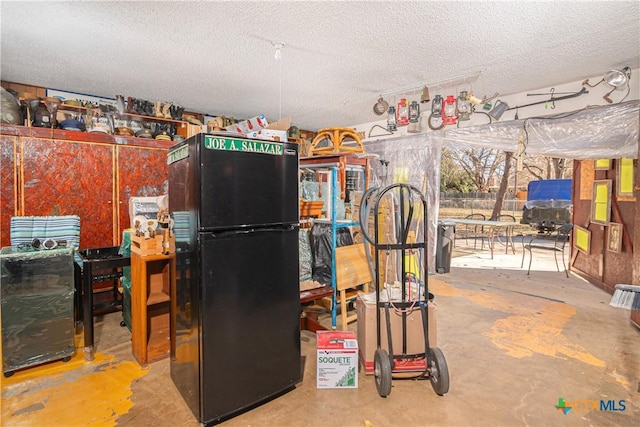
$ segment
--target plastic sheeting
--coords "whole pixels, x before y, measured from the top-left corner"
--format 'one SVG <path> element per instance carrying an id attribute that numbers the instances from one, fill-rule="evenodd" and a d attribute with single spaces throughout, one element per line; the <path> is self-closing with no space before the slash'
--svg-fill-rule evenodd
<path id="1" fill-rule="evenodd" d="M 308 281 L 312 280 L 312 275 L 313 259 L 309 234 L 309 231 L 305 229 L 300 229 L 299 232 L 299 281 L 301 282 Z"/>
<path id="2" fill-rule="evenodd" d="M 325 285 L 332 285 L 332 231 L 331 224 L 314 223 L 312 230 L 312 234 L 313 276 L 313 280 Z M 337 246 L 338 247 L 354 244 L 349 228 L 338 228 L 336 236 Z"/>
<path id="3" fill-rule="evenodd" d="M 313 201 L 323 200 L 325 207 L 331 206 L 331 202 L 335 203 L 336 220 L 345 220 L 346 210 L 345 201 L 337 197 L 331 197 L 331 193 L 329 183 L 326 182 L 320 183 L 316 181 L 302 181 L 301 190 L 302 198 L 306 200 Z"/>
<path id="4" fill-rule="evenodd" d="M 465 128 L 444 129 L 443 146 L 459 149 L 461 145 L 498 149 L 517 153 L 519 136 L 525 136 L 525 154 L 575 159 L 626 158 L 637 158 L 640 114 L 640 101 L 635 100 L 615 105 L 590 107 L 572 112 L 552 116 L 515 120 Z"/>
<path id="5" fill-rule="evenodd" d="M 10 373 L 19 369 L 71 356 L 74 352 L 74 278 L 73 249 L 36 250 L 14 247 L 4 247 L 0 253 L 0 263 L 1 279 L 0 284 L 1 296 L 3 373 Z"/>
<path id="6" fill-rule="evenodd" d="M 578 111 L 551 116 L 501 122 L 464 128 L 447 128 L 443 131 L 364 142 L 366 151 L 380 157 L 371 160 L 372 172 L 370 186 L 384 186 L 397 182 L 407 182 L 421 189 L 426 188 L 426 196 L 428 203 L 428 271 L 432 274 L 435 270 L 436 243 L 439 200 L 439 185 L 441 150 L 443 146 L 457 148 L 464 146 L 490 148 L 513 152 L 518 151 L 518 139 L 522 136 L 526 139 L 525 154 L 576 159 L 624 158 L 637 158 L 640 120 L 640 101 L 635 100 L 613 105 L 590 107 Z M 387 166 L 382 161 L 389 162 Z"/>
<path id="7" fill-rule="evenodd" d="M 123 231 L 122 238 L 122 242 L 120 247 L 118 251 L 118 254 L 124 257 L 131 257 L 131 237 L 134 232 L 132 229 L 128 229 Z M 121 283 L 124 288 L 131 289 L 131 266 L 122 267 L 122 274 Z"/>
<path id="8" fill-rule="evenodd" d="M 426 239 L 419 239 L 427 242 L 428 252 L 426 259 L 429 273 L 435 273 L 435 262 L 439 198 L 439 183 L 442 142 L 440 133 L 428 133 L 374 141 L 365 143 L 365 148 L 368 154 L 377 154 L 379 158 L 370 160 L 373 175 L 370 179 L 370 187 L 377 186 L 383 187 L 398 182 L 409 183 L 421 190 L 427 201 L 428 229 Z"/>

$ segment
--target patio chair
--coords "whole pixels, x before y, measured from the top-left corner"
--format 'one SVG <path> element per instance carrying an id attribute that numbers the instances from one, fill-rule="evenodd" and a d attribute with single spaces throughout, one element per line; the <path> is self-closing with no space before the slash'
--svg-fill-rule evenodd
<path id="1" fill-rule="evenodd" d="M 499 242 L 505 245 L 505 253 L 508 253 L 508 248 L 511 247 L 513 255 L 515 252 L 515 247 L 513 241 L 513 236 L 514 228 L 516 220 L 515 216 L 508 214 L 501 214 L 497 216 L 496 220 L 500 222 L 513 222 L 514 226 L 509 226 L 504 229 L 504 234 L 496 234 L 495 236 Z"/>
<path id="2" fill-rule="evenodd" d="M 574 224 L 564 224 L 548 234 L 533 236 L 529 239 L 523 238 L 523 256 L 521 264 L 521 268 L 523 267 L 526 253 L 529 252 L 529 264 L 527 274 L 528 276 L 530 273 L 533 257 L 535 251 L 553 251 L 557 270 L 559 272 L 558 256 L 561 257 L 566 276 L 569 277 L 568 271 L 564 257 L 564 250 L 569 238 Z"/>
<path id="3" fill-rule="evenodd" d="M 455 231 L 454 236 L 454 248 L 456 245 L 456 241 L 465 238 L 465 243 L 468 247 L 468 239 L 473 237 L 474 241 L 474 251 L 477 247 L 477 239 L 479 236 L 482 240 L 482 248 L 484 244 L 484 228 L 482 225 L 458 224 Z M 486 220 L 485 214 L 475 213 L 475 214 L 466 215 L 465 219 L 480 220 Z"/>

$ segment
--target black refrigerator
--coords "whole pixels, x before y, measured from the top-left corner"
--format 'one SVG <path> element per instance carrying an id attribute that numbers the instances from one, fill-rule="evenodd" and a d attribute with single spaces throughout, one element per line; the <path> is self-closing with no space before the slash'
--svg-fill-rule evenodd
<path id="1" fill-rule="evenodd" d="M 226 134 L 198 134 L 171 147 L 168 154 L 169 178 L 169 206 L 176 238 L 176 282 L 173 288 L 171 318 L 171 356 L 170 369 L 172 380 L 198 420 L 205 425 L 215 424 L 257 406 L 294 388 L 301 379 L 299 278 L 298 271 L 298 144 L 253 140 Z"/>

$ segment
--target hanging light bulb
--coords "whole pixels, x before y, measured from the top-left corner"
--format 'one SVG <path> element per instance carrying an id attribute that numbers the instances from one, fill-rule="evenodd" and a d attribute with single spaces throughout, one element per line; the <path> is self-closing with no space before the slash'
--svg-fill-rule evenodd
<path id="1" fill-rule="evenodd" d="M 272 44 L 275 49 L 274 59 L 277 61 L 281 61 L 282 59 L 282 54 L 281 49 L 286 45 L 283 43 L 272 43 Z"/>

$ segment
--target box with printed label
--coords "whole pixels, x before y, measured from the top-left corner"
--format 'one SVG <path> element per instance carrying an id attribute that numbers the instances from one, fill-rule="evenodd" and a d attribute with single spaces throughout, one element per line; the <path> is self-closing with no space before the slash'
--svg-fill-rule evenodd
<path id="1" fill-rule="evenodd" d="M 241 121 L 231 125 L 225 127 L 225 130 L 242 134 L 249 134 L 266 128 L 269 124 L 267 120 L 264 115 L 260 115 L 250 119 Z"/>
<path id="2" fill-rule="evenodd" d="M 290 117 L 286 117 L 275 122 L 271 123 L 265 128 L 261 129 L 257 129 L 253 131 L 246 133 L 247 137 L 256 139 L 269 140 L 283 142 L 288 142 L 288 130 L 290 126 L 291 121 Z"/>
<path id="3" fill-rule="evenodd" d="M 346 331 L 317 331 L 317 388 L 358 388 L 358 343 L 354 333 Z"/>
<path id="4" fill-rule="evenodd" d="M 263 129 L 246 134 L 248 138 L 267 140 L 281 142 L 288 142 L 287 131 L 280 130 L 267 129 Z"/>
<path id="5" fill-rule="evenodd" d="M 356 301 L 357 325 L 357 335 L 360 358 L 360 362 L 364 368 L 366 374 L 373 374 L 374 368 L 374 355 L 377 348 L 376 315 L 375 302 L 366 301 L 361 294 Z M 421 311 L 418 307 L 406 314 L 406 354 L 420 354 L 425 352 L 425 342 Z M 401 313 L 391 308 L 389 311 L 393 350 L 395 355 L 403 354 L 403 322 Z M 436 305 L 432 302 L 427 305 L 429 337 L 429 347 L 437 347 Z M 388 344 L 385 309 L 380 308 L 381 322 L 381 348 L 388 350 Z M 415 369 L 418 363 L 424 364 L 424 360 L 414 363 L 397 363 L 394 369 L 398 371 Z"/>

